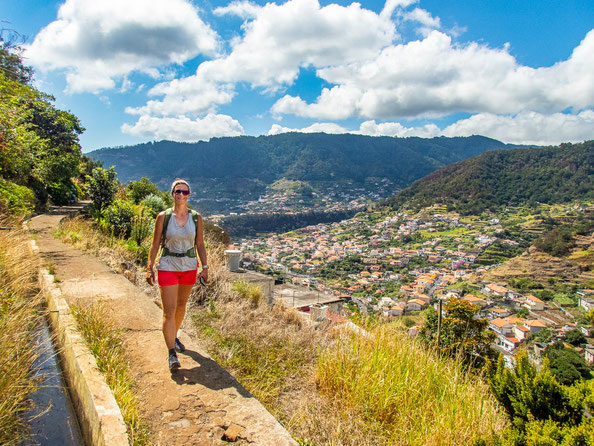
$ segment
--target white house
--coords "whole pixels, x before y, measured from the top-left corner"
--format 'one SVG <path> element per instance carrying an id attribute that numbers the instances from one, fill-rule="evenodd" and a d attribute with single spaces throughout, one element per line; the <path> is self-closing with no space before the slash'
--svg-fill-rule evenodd
<path id="1" fill-rule="evenodd" d="M 526 296 L 525 297 L 525 306 L 532 311 L 543 311 L 544 309 L 544 302 L 540 299 L 532 295 L 528 295 Z"/>

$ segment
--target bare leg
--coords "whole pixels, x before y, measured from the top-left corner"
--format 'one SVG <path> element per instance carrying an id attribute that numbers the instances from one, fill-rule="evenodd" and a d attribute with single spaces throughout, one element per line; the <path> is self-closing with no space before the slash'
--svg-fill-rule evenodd
<path id="1" fill-rule="evenodd" d="M 177 298 L 177 303 L 175 315 L 176 329 L 176 335 L 177 337 L 177 332 L 180 328 L 182 324 L 186 311 L 186 305 L 192 290 L 193 285 L 178 285 Z"/>
<path id="2" fill-rule="evenodd" d="M 173 286 L 160 287 L 163 310 L 163 318 L 162 329 L 166 344 L 168 349 L 172 349 L 174 348 L 176 333 L 176 313 L 178 289 L 179 285 L 171 285 Z"/>

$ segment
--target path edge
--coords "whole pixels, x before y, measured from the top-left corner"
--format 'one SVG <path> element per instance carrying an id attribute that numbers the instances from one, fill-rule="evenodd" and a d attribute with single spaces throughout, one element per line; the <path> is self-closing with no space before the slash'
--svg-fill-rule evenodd
<path id="1" fill-rule="evenodd" d="M 55 284 L 53 275 L 46 269 L 40 268 L 38 278 L 40 289 L 46 300 L 48 317 L 54 340 L 60 357 L 63 374 L 67 382 L 83 435 L 86 444 L 97 446 L 129 446 L 129 441 L 126 428 L 121 411 L 112 392 L 98 368 L 94 357 L 88 348 L 78 328 L 68 304 L 62 295 L 60 288 Z M 38 256 L 39 250 L 35 241 L 31 240 L 32 249 Z"/>

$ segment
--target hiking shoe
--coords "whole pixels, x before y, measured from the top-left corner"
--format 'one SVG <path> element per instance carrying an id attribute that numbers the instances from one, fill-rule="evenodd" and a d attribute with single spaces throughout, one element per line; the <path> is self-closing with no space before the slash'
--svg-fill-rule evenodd
<path id="1" fill-rule="evenodd" d="M 170 371 L 173 372 L 177 371 L 181 366 L 181 365 L 175 353 L 170 353 L 169 355 L 168 362 Z"/>
<path id="2" fill-rule="evenodd" d="M 185 347 L 178 338 L 175 338 L 175 350 L 178 352 L 183 352 L 186 350 Z"/>

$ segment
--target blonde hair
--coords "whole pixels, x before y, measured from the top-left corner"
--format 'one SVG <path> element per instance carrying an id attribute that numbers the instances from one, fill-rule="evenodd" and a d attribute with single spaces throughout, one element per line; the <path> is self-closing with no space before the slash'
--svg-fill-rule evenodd
<path id="1" fill-rule="evenodd" d="M 174 190 L 177 185 L 182 184 L 186 185 L 187 186 L 189 191 L 191 192 L 191 188 L 188 182 L 182 179 L 178 178 L 176 178 L 172 183 L 170 193 L 173 195 Z"/>

